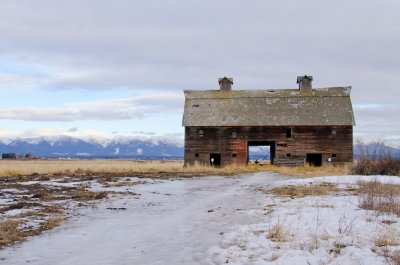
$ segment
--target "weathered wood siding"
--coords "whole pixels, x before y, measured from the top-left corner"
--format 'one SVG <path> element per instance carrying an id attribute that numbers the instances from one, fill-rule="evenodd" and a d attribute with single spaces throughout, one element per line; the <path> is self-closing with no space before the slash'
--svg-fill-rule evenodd
<path id="1" fill-rule="evenodd" d="M 274 162 L 277 164 L 289 164 L 292 162 L 304 161 L 307 153 L 315 153 L 322 154 L 322 164 L 327 163 L 330 157 L 332 163 L 353 162 L 353 130 L 352 126 L 310 126 L 302 127 L 298 126 L 290 127 L 277 126 L 267 127 L 262 126 L 256 127 L 187 127 L 185 129 L 185 164 L 191 165 L 197 162 L 201 164 L 209 165 L 210 153 L 217 153 L 221 154 L 221 166 L 232 164 L 244 165 L 247 164 L 248 141 L 263 141 L 274 142 L 275 154 Z M 291 137 L 287 139 L 286 130 L 291 128 Z M 199 130 L 203 130 L 203 135 L 199 135 Z M 235 139 L 232 133 L 237 133 Z M 286 156 L 290 153 L 290 157 Z M 331 157 L 333 153 L 335 157 Z"/>

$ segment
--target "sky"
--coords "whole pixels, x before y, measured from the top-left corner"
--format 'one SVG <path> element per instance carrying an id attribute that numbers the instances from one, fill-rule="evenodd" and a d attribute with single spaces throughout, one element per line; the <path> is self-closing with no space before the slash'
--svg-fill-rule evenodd
<path id="1" fill-rule="evenodd" d="M 290 0 L 271 1 L 267 0 L 163 0 L 153 1 L 117 0 L 113 1 L 97 0 L 1 0 L 0 8 L 0 138 L 66 135 L 78 137 L 90 137 L 139 136 L 150 137 L 183 135 L 182 119 L 184 100 L 183 89 L 218 89 L 218 77 L 228 76 L 234 79 L 233 89 L 263 89 L 296 88 L 296 76 L 305 74 L 314 76 L 313 87 L 352 86 L 351 94 L 356 122 L 354 133 L 356 140 L 381 140 L 400 145 L 400 89 L 400 0 L 354 0 L 350 1 Z"/>

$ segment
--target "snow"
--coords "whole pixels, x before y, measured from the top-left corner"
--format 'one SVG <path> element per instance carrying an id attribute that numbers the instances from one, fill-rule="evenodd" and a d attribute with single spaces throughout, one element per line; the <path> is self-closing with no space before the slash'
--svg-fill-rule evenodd
<path id="1" fill-rule="evenodd" d="M 279 185 L 294 185 L 315 184 L 327 182 L 331 183 L 344 184 L 355 184 L 360 181 L 377 181 L 382 183 L 393 184 L 400 184 L 400 177 L 396 176 L 385 176 L 379 175 L 373 176 L 351 175 L 346 176 L 337 176 L 317 177 L 313 178 L 295 179 L 290 180 L 279 183 Z"/>
<path id="2" fill-rule="evenodd" d="M 385 249 L 378 247 L 373 243 L 381 237 L 390 237 L 399 238 L 400 227 L 399 223 L 400 219 L 396 216 L 388 214 L 379 214 L 373 211 L 362 210 L 358 206 L 358 197 L 349 195 L 345 196 L 330 195 L 326 196 L 309 196 L 298 199 L 279 198 L 270 194 L 262 201 L 267 205 L 271 205 L 267 211 L 263 222 L 250 225 L 241 225 L 226 235 L 220 246 L 213 247 L 209 252 L 216 258 L 216 263 L 243 264 L 355 264 L 387 264 L 386 260 L 382 255 Z M 274 184 L 274 186 L 301 185 L 312 185 L 324 183 L 334 183 L 350 185 L 354 185 L 359 181 L 376 181 L 396 184 L 400 183 L 400 177 L 374 176 L 333 176 L 307 179 L 293 179 Z M 280 239 L 275 239 L 271 235 L 278 226 L 282 234 Z M 384 224 L 383 221 L 390 221 L 395 223 L 391 225 Z M 400 250 L 397 245 L 393 250 Z"/>
<path id="3" fill-rule="evenodd" d="M 268 192 L 261 192 L 278 186 L 297 185 L 317 185 L 323 183 L 334 183 L 341 187 L 355 185 L 359 181 L 376 181 L 400 184 L 400 177 L 370 176 L 337 176 L 303 179 L 294 179 L 269 173 L 257 173 L 235 177 L 222 177 L 216 176 L 188 179 L 155 181 L 142 185 L 130 186 L 129 190 L 141 195 L 116 195 L 92 208 L 88 207 L 81 210 L 80 214 L 70 219 L 62 226 L 40 236 L 34 237 L 15 247 L 9 247 L 0 251 L 0 264 L 147 264 L 268 264 L 388 264 L 382 254 L 385 249 L 373 243 L 381 236 L 399 238 L 400 221 L 397 216 L 364 210 L 358 207 L 358 197 L 349 193 L 344 193 L 321 196 L 310 196 L 294 199 L 275 196 Z M 272 233 L 278 226 L 281 230 L 281 236 L 271 237 Z M 398 250 L 399 246 L 392 246 L 390 250 Z M 395 222 L 390 225 L 383 221 Z M 92 189 L 100 188 L 92 185 Z"/>

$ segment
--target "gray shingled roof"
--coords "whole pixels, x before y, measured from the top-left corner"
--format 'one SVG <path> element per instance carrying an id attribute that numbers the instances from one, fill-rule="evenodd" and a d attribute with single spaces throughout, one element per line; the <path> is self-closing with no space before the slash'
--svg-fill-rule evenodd
<path id="1" fill-rule="evenodd" d="M 331 88 L 305 90 L 291 89 L 273 90 L 235 90 L 231 91 L 209 90 L 185 90 L 185 107 L 183 119 L 183 126 L 302 126 L 329 125 L 333 126 L 346 125 L 355 125 L 350 95 L 351 87 L 333 87 Z"/>

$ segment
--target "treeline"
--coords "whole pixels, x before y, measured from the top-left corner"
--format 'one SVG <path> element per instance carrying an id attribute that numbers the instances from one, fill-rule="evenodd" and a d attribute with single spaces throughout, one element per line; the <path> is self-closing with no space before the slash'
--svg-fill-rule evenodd
<path id="1" fill-rule="evenodd" d="M 2 159 L 33 159 L 35 158 L 31 153 L 23 154 L 18 155 L 14 153 L 3 153 L 2 155 Z"/>

